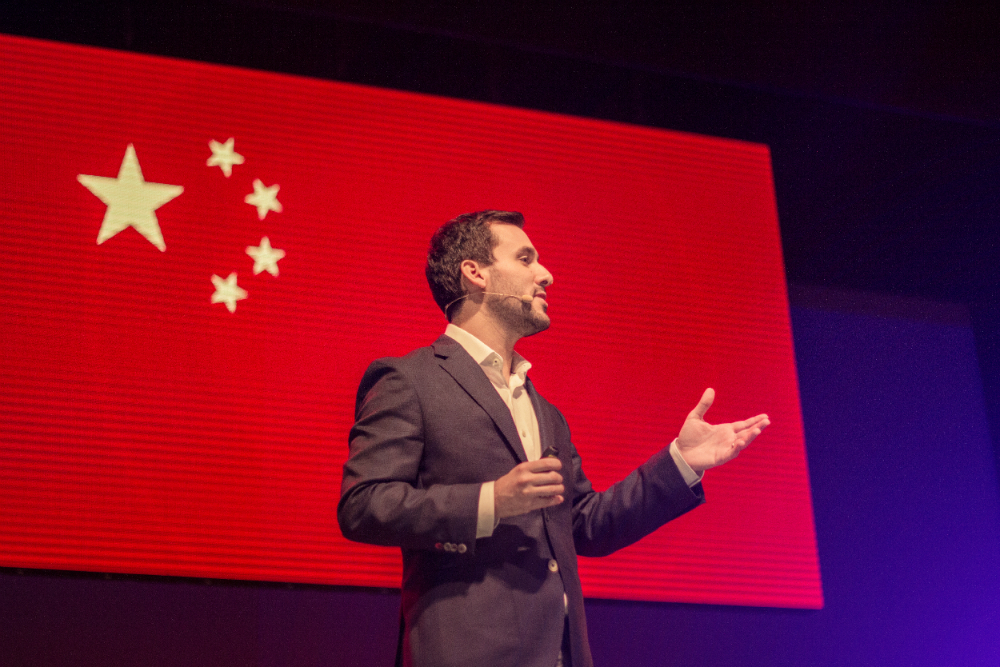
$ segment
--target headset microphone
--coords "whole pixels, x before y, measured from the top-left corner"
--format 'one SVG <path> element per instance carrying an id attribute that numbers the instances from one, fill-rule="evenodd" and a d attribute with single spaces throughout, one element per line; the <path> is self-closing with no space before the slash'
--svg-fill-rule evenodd
<path id="1" fill-rule="evenodd" d="M 535 298 L 533 294 L 515 295 L 502 293 L 482 292 L 479 294 L 490 295 L 495 295 L 510 298 L 516 298 L 524 304 L 531 304 Z M 457 302 L 472 295 L 470 294 L 466 294 L 448 303 L 445 308 L 446 314 L 450 308 Z"/>

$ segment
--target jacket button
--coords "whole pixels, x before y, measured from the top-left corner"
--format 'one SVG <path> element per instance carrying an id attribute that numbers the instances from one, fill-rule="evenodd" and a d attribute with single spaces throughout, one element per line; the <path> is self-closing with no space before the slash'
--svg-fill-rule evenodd
<path id="1" fill-rule="evenodd" d="M 554 573 L 558 571 L 558 564 L 556 560 L 551 558 L 548 562 L 548 567 L 549 571 Z"/>
<path id="2" fill-rule="evenodd" d="M 463 543 L 461 543 L 457 545 L 457 549 L 458 553 L 463 554 L 461 553 L 466 553 L 467 550 L 467 546 Z"/>

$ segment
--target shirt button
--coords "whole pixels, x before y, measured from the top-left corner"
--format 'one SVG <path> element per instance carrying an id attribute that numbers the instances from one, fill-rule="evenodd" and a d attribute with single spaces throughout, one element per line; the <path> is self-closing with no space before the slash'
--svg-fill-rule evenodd
<path id="1" fill-rule="evenodd" d="M 551 558 L 548 562 L 548 567 L 549 571 L 554 573 L 558 571 L 558 564 L 556 560 Z"/>

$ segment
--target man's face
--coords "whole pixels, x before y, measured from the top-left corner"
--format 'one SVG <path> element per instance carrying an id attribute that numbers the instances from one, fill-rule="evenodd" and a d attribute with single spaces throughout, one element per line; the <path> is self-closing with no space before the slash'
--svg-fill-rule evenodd
<path id="1" fill-rule="evenodd" d="M 499 242 L 493 251 L 495 262 L 484 270 L 488 283 L 485 291 L 511 296 L 486 295 L 485 306 L 507 330 L 522 337 L 529 336 L 544 330 L 550 325 L 545 296 L 545 288 L 553 283 L 553 277 L 538 261 L 538 254 L 523 230 L 512 224 L 494 224 L 490 229 Z M 531 303 L 524 303 L 518 298 L 523 295 L 533 296 Z"/>

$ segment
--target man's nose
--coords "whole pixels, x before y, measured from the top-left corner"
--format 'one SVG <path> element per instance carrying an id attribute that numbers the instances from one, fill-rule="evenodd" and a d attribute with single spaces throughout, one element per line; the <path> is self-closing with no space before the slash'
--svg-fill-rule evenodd
<path id="1" fill-rule="evenodd" d="M 551 273 L 543 266 L 539 264 L 540 271 L 541 275 L 541 279 L 536 281 L 539 285 L 543 287 L 547 287 L 553 284 L 554 279 Z"/>

